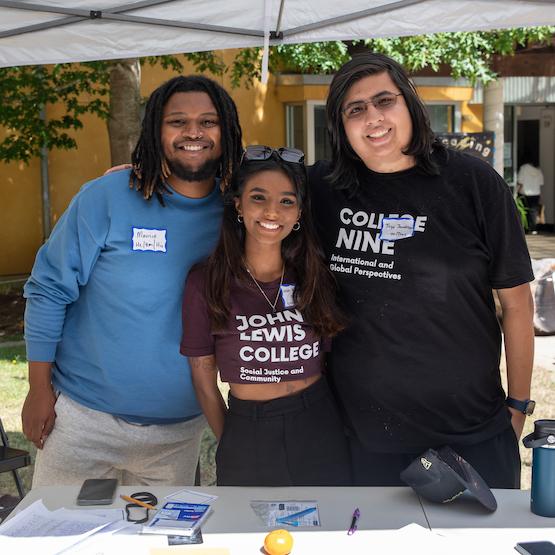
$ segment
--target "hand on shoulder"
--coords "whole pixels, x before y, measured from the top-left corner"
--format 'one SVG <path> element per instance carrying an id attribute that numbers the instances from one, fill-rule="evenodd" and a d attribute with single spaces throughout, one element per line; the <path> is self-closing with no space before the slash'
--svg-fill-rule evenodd
<path id="1" fill-rule="evenodd" d="M 130 169 L 132 168 L 132 164 L 128 163 L 124 164 L 122 164 L 114 166 L 105 171 L 103 175 L 107 175 L 118 171 Z"/>

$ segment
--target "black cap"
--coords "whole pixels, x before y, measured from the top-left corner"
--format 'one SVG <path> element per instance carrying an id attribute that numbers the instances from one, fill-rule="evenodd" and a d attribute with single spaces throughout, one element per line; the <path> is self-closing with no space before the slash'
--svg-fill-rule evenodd
<path id="1" fill-rule="evenodd" d="M 401 472 L 400 477 L 403 481 L 413 488 L 417 494 L 430 501 L 441 503 L 446 503 L 452 501 L 467 489 L 485 508 L 492 512 L 497 509 L 497 502 L 490 489 L 475 469 L 447 445 L 436 450 L 430 449 L 413 461 L 406 469 Z"/>

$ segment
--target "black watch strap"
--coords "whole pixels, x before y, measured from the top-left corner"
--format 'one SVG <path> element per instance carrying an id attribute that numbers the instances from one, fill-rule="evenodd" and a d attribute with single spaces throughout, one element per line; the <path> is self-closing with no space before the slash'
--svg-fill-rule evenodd
<path id="1" fill-rule="evenodd" d="M 529 399 L 523 400 L 518 400 L 511 397 L 506 397 L 506 405 L 519 411 L 526 415 L 530 415 L 533 414 L 535 406 L 535 401 Z"/>

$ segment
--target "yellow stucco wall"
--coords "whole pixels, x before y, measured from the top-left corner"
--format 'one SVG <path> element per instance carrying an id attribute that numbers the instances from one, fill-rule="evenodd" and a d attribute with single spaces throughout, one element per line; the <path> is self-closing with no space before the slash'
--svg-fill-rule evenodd
<path id="1" fill-rule="evenodd" d="M 231 85 L 231 79 L 229 75 L 219 76 L 207 75 L 220 84 L 230 93 L 236 104 L 243 131 L 244 144 L 266 144 L 272 146 L 282 146 L 285 135 L 285 119 L 283 102 L 279 100 L 276 90 L 275 79 L 272 75 L 267 85 L 263 85 L 258 82 L 253 83 L 248 89 L 244 86 L 233 89 Z M 141 82 L 141 93 L 146 97 L 164 81 L 175 76 L 174 72 L 157 67 L 144 67 Z M 235 55 L 235 50 L 221 52 L 224 64 L 230 65 Z M 186 65 L 184 74 L 194 72 L 192 65 Z"/>
<path id="2" fill-rule="evenodd" d="M 39 160 L 33 160 L 28 166 L 18 163 L 5 164 L 0 162 L 0 220 L 2 224 L 2 240 L 0 244 L 0 276 L 26 273 L 30 271 L 36 252 L 42 241 L 41 184 Z M 275 78 L 271 75 L 267 86 L 256 82 L 248 89 L 244 87 L 232 89 L 229 75 L 215 77 L 210 75 L 230 92 L 237 105 L 245 144 L 259 143 L 277 147 L 285 144 L 285 104 L 290 103 L 302 103 L 308 100 L 325 100 L 329 88 L 325 85 L 283 85 L 277 86 Z M 77 150 L 66 151 L 54 150 L 49 155 L 49 171 L 52 221 L 56 222 L 74 195 L 84 183 L 102 174 L 110 165 L 108 134 L 105 122 L 94 116 L 87 115 L 82 118 L 84 128 L 74 133 L 78 146 Z M 481 107 L 467 105 L 473 93 L 471 88 L 441 87 L 420 87 L 419 91 L 425 101 L 461 101 L 463 131 L 481 131 Z M 164 81 L 174 76 L 174 72 L 158 67 L 144 66 L 142 70 L 141 93 L 145 98 Z M 62 106 L 48 106 L 47 117 L 59 115 Z M 224 63 L 229 64 L 235 55 L 235 51 L 223 51 L 222 55 Z M 183 73 L 190 73 L 194 70 L 188 65 Z"/>
<path id="3" fill-rule="evenodd" d="M 0 220 L 2 224 L 2 240 L 0 244 L 0 276 L 28 273 L 32 266 L 36 252 L 42 243 L 42 212 L 40 162 L 35 158 L 28 166 L 22 163 L 0 163 Z M 52 223 L 57 221 L 74 195 L 84 183 L 102 174 L 110 165 L 109 143 L 106 123 L 95 116 L 86 115 L 82 117 L 84 128 L 71 134 L 77 140 L 78 148 L 70 151 L 54 150 L 49 153 L 49 174 Z M 273 76 L 266 87 L 256 82 L 249 90 L 245 88 L 232 89 L 229 76 L 217 77 L 210 75 L 230 92 L 236 102 L 242 124 L 245 144 L 256 143 L 280 146 L 284 143 L 285 131 L 284 104 L 278 99 Z M 142 70 L 141 93 L 145 98 L 164 81 L 177 74 L 159 67 L 144 66 Z M 62 106 L 47 106 L 47 117 L 53 118 L 61 114 Z M 231 62 L 234 52 L 224 52 L 224 62 Z M 193 73 L 191 65 L 185 67 L 184 73 Z"/>
<path id="4" fill-rule="evenodd" d="M 14 162 L 8 164 L 0 163 L 0 220 L 1 224 L 0 257 L 0 276 L 27 273 L 32 265 L 36 251 L 42 240 L 41 192 L 40 179 L 40 164 L 35 160 L 28 166 L 22 163 Z"/>
<path id="5" fill-rule="evenodd" d="M 480 132 L 483 130 L 482 121 L 482 105 L 469 104 L 473 94 L 473 87 L 451 87 L 429 86 L 421 86 L 416 88 L 420 96 L 426 102 L 459 102 L 461 113 L 461 132 Z"/>
<path id="6" fill-rule="evenodd" d="M 483 131 L 483 105 L 471 104 L 467 103 L 463 103 L 462 112 L 463 121 L 462 124 L 463 125 L 462 132 L 479 132 Z"/>
<path id="7" fill-rule="evenodd" d="M 298 85 L 293 85 L 289 86 L 285 85 L 281 85 L 277 87 L 277 96 L 280 102 L 285 103 L 296 103 L 303 102 L 307 100 L 320 100 L 325 101 L 328 93 L 328 85 L 312 85 L 308 86 Z"/>

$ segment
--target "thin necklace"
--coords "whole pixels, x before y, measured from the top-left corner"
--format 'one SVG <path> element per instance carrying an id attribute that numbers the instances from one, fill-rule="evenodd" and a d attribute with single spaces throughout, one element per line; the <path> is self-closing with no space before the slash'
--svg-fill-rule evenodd
<path id="1" fill-rule="evenodd" d="M 258 282 L 253 275 L 245 261 L 245 267 L 249 275 L 265 299 L 272 310 L 272 314 L 276 312 L 276 308 L 279 298 L 281 287 L 283 284 L 285 264 L 283 264 L 280 282 L 276 295 L 274 302 L 272 303 Z"/>

